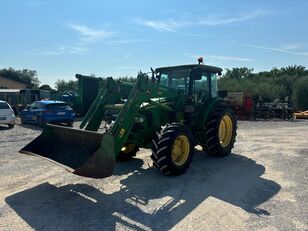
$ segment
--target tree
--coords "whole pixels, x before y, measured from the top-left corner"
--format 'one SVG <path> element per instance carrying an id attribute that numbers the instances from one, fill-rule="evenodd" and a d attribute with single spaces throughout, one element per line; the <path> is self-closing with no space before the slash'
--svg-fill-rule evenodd
<path id="1" fill-rule="evenodd" d="M 276 99 L 284 100 L 286 96 L 292 96 L 292 103 L 303 109 L 305 107 L 307 99 L 306 94 L 304 89 L 308 89 L 307 83 L 303 79 L 308 78 L 308 71 L 304 68 L 306 67 L 294 65 L 280 68 L 273 68 L 269 71 L 264 71 L 257 73 L 252 73 L 252 69 L 245 67 L 239 68 L 227 69 L 227 72 L 218 81 L 219 87 L 221 90 L 234 91 L 239 91 L 250 92 L 254 98 L 258 98 L 260 96 L 266 101 L 272 101 Z"/>
<path id="2" fill-rule="evenodd" d="M 223 76 L 223 78 L 240 79 L 243 78 L 251 77 L 252 75 L 253 69 L 250 69 L 246 67 L 241 67 L 239 68 L 226 69 L 226 73 Z"/>
<path id="3" fill-rule="evenodd" d="M 49 86 L 50 85 L 45 84 L 43 85 L 42 85 L 38 88 L 41 90 L 54 91 L 56 91 Z"/>
<path id="4" fill-rule="evenodd" d="M 33 70 L 23 69 L 21 72 L 21 73 L 25 80 L 29 82 L 30 84 L 30 88 L 37 89 L 39 87 L 40 81 L 38 79 L 37 75 L 37 71 Z"/>
<path id="5" fill-rule="evenodd" d="M 299 110 L 308 110 L 308 76 L 306 76 L 295 82 L 293 92 L 293 97 L 292 97 L 295 104 L 295 107 Z"/>
<path id="6" fill-rule="evenodd" d="M 131 76 L 130 77 L 126 76 L 124 77 L 120 77 L 117 79 L 124 82 L 135 83 L 137 80 L 138 79 Z"/>
<path id="7" fill-rule="evenodd" d="M 70 93 L 68 92 L 76 93 L 78 90 L 78 81 L 70 80 L 66 81 L 62 79 L 63 80 L 57 80 L 55 83 L 55 87 L 57 91 L 63 94 L 64 93 Z"/>
<path id="8" fill-rule="evenodd" d="M 303 76 L 304 74 L 308 74 L 306 71 L 304 66 L 298 65 L 300 66 L 295 65 L 291 65 L 289 66 L 285 67 L 287 68 L 282 67 L 281 70 L 281 75 L 294 76 Z"/>

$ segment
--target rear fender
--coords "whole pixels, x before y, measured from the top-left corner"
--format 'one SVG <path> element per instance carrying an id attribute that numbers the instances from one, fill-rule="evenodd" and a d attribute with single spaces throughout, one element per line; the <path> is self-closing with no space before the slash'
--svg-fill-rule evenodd
<path id="1" fill-rule="evenodd" d="M 198 119 L 197 128 L 198 128 L 202 129 L 204 126 L 210 114 L 218 107 L 227 107 L 232 109 L 233 111 L 234 109 L 231 104 L 227 101 L 221 98 L 213 98 L 204 105 L 203 109 L 202 109 Z"/>
<path id="2" fill-rule="evenodd" d="M 200 114 L 199 113 L 197 125 L 197 126 L 195 127 L 200 128 L 201 131 L 208 118 L 210 114 L 214 109 L 215 108 L 219 105 L 222 100 L 219 98 L 215 98 L 211 99 L 204 104 Z"/>

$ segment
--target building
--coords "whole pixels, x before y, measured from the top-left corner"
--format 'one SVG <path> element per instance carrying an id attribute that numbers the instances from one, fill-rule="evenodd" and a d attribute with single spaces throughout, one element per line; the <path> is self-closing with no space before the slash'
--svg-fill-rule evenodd
<path id="1" fill-rule="evenodd" d="M 23 89 L 27 88 L 27 83 L 20 81 L 13 80 L 0 76 L 0 89 Z"/>
<path id="2" fill-rule="evenodd" d="M 20 99 L 20 90 L 18 89 L 0 89 L 0 100 L 3 100 L 9 102 L 13 107 L 13 105 L 17 105 L 19 103 Z"/>

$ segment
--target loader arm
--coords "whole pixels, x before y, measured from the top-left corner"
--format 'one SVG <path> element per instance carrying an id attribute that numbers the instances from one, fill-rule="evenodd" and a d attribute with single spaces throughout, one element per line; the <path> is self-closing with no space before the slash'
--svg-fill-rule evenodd
<path id="1" fill-rule="evenodd" d="M 167 98 L 175 101 L 181 93 L 174 89 L 167 87 L 161 86 L 148 80 L 144 74 L 138 74 L 137 81 L 128 98 L 126 102 L 120 112 L 109 133 L 113 136 L 114 144 L 114 152 L 116 157 L 122 148 L 126 143 L 131 131 L 135 121 L 135 118 L 138 117 L 141 105 L 144 103 L 153 103 L 152 98 Z"/>
<path id="2" fill-rule="evenodd" d="M 101 90 L 89 109 L 89 110 L 82 121 L 80 125 L 81 129 L 85 128 L 85 130 L 93 131 L 97 131 L 98 130 L 105 115 L 105 108 L 106 104 L 115 103 L 119 100 L 120 100 L 123 95 L 123 93 L 130 92 L 132 89 L 134 85 L 130 83 L 126 83 L 118 81 L 114 81 L 110 76 L 107 80 L 107 81 L 102 90 Z"/>

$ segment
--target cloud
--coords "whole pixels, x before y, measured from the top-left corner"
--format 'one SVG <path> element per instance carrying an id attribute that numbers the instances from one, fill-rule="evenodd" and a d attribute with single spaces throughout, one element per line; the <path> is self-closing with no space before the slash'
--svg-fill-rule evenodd
<path id="1" fill-rule="evenodd" d="M 212 26 L 216 26 L 229 24 L 246 21 L 249 20 L 263 16 L 270 13 L 269 11 L 258 10 L 253 12 L 247 13 L 242 14 L 236 17 L 225 18 L 221 16 L 212 15 L 204 20 L 200 20 L 198 23 L 199 25 Z"/>
<path id="2" fill-rule="evenodd" d="M 245 62 L 249 62 L 253 61 L 253 59 L 247 58 L 238 57 L 230 56 L 225 56 L 211 55 L 207 55 L 206 58 L 208 58 L 221 61 L 234 61 Z"/>
<path id="3" fill-rule="evenodd" d="M 142 25 L 146 26 L 158 31 L 163 31 L 174 32 L 177 27 L 179 27 L 178 23 L 172 20 L 164 21 L 160 21 L 142 20 L 137 20 L 138 23 Z"/>
<path id="4" fill-rule="evenodd" d="M 285 50 L 294 50 L 299 49 L 303 47 L 303 44 L 301 43 L 287 43 L 289 44 L 285 44 L 281 45 L 281 48 Z"/>
<path id="5" fill-rule="evenodd" d="M 278 47 L 271 47 L 263 46 L 252 44 L 242 44 L 245 46 L 253 48 L 267 50 L 277 52 L 294 55 L 304 56 L 308 56 L 308 51 L 300 51 L 298 50 L 302 48 L 302 44 L 300 43 L 295 43 L 291 44 L 284 44 Z"/>
<path id="6" fill-rule="evenodd" d="M 170 32 L 174 32 L 178 30 L 180 28 L 190 26 L 217 26 L 235 23 L 241 22 L 249 20 L 263 16 L 272 12 L 261 10 L 257 10 L 257 11 L 246 13 L 233 17 L 226 17 L 223 15 L 213 14 L 207 17 L 193 20 L 179 20 L 175 19 L 161 20 L 145 20 L 137 19 L 136 22 L 140 24 L 151 28 L 161 32 L 165 31 Z"/>
<path id="7" fill-rule="evenodd" d="M 252 62 L 253 60 L 254 59 L 239 57 L 230 56 L 216 55 L 190 55 L 186 53 L 185 53 L 182 55 L 189 56 L 197 60 L 197 58 L 202 57 L 204 57 L 205 62 L 209 61 L 212 62 L 226 62 L 230 61 L 245 62 Z"/>
<path id="8" fill-rule="evenodd" d="M 46 50 L 38 50 L 30 52 L 26 52 L 26 53 L 34 55 L 51 56 L 55 56 L 59 55 L 68 54 L 82 55 L 86 53 L 87 49 L 83 47 L 73 46 L 60 46 L 54 49 Z"/>
<path id="9" fill-rule="evenodd" d="M 129 44 L 138 43 L 140 42 L 151 41 L 147 39 L 125 39 L 123 40 L 119 40 L 107 41 L 106 44 L 111 45 Z"/>
<path id="10" fill-rule="evenodd" d="M 104 39 L 112 37 L 115 33 L 114 32 L 106 31 L 102 29 L 99 30 L 88 27 L 83 25 L 77 24 L 67 23 L 68 27 L 77 32 L 81 35 L 81 41 L 86 42 L 93 42 Z"/>
<path id="11" fill-rule="evenodd" d="M 205 38 L 214 37 L 214 35 L 212 34 L 201 34 L 191 33 L 175 32 L 177 35 L 190 37 Z"/>

